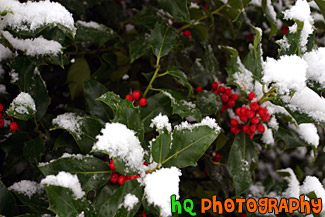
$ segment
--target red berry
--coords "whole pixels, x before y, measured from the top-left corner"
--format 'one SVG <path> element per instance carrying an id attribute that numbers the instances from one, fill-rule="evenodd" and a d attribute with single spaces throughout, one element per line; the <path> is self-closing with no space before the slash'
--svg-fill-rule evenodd
<path id="1" fill-rule="evenodd" d="M 185 37 L 190 38 L 191 36 L 191 32 L 189 30 L 185 30 L 183 33 Z"/>
<path id="2" fill-rule="evenodd" d="M 115 183 L 117 182 L 118 178 L 118 174 L 116 173 L 112 173 L 111 177 L 110 178 L 110 182 Z"/>
<path id="3" fill-rule="evenodd" d="M 255 115 L 255 113 L 251 110 L 250 109 L 247 113 L 248 118 L 250 119 L 254 117 Z"/>
<path id="4" fill-rule="evenodd" d="M 264 125 L 260 124 L 257 125 L 257 130 L 262 133 L 264 133 L 265 129 Z"/>
<path id="5" fill-rule="evenodd" d="M 221 154 L 217 153 L 214 158 L 215 163 L 216 162 L 219 162 L 222 158 L 223 156 Z"/>
<path id="6" fill-rule="evenodd" d="M 237 108 L 235 111 L 235 112 L 237 116 L 241 116 L 241 109 L 243 108 Z"/>
<path id="7" fill-rule="evenodd" d="M 258 110 L 259 106 L 257 102 L 253 102 L 249 105 L 252 111 L 254 111 Z"/>
<path id="8" fill-rule="evenodd" d="M 2 104 L 0 104 L 0 112 L 3 111 L 4 108 Z"/>
<path id="9" fill-rule="evenodd" d="M 232 118 L 230 122 L 231 126 L 237 126 L 238 124 L 238 120 L 234 118 L 233 119 Z"/>
<path id="10" fill-rule="evenodd" d="M 109 162 L 109 166 L 111 170 L 116 170 L 116 168 L 114 164 L 114 161 L 112 160 Z"/>
<path id="11" fill-rule="evenodd" d="M 225 89 L 225 87 L 224 86 L 220 86 L 218 90 L 218 93 L 224 93 Z"/>
<path id="12" fill-rule="evenodd" d="M 255 133 L 257 129 L 256 125 L 251 125 L 250 127 L 250 131 L 253 133 Z"/>
<path id="13" fill-rule="evenodd" d="M 210 9 L 207 7 L 209 6 L 204 5 L 203 8 L 206 10 Z"/>
<path id="14" fill-rule="evenodd" d="M 134 100 L 139 100 L 141 95 L 140 91 L 136 90 L 134 92 L 133 90 L 132 96 Z"/>
<path id="15" fill-rule="evenodd" d="M 289 29 L 287 25 L 285 24 L 284 24 L 281 29 L 282 33 L 285 35 L 288 33 Z"/>
<path id="16" fill-rule="evenodd" d="M 227 102 L 227 106 L 230 108 L 233 108 L 235 105 L 235 100 L 231 99 Z"/>
<path id="17" fill-rule="evenodd" d="M 226 112 L 227 108 L 227 106 L 223 104 L 220 111 L 222 113 Z"/>
<path id="18" fill-rule="evenodd" d="M 248 40 L 253 41 L 253 34 L 252 36 L 251 34 L 247 36 Z"/>
<path id="19" fill-rule="evenodd" d="M 238 130 L 238 127 L 236 126 L 232 126 L 230 129 L 231 132 L 234 133 Z"/>
<path id="20" fill-rule="evenodd" d="M 222 97 L 221 98 L 222 102 L 227 102 L 229 99 L 228 95 L 224 94 L 220 96 Z"/>
<path id="21" fill-rule="evenodd" d="M 212 91 L 215 92 L 213 93 L 218 94 L 219 93 L 217 89 Z"/>
<path id="22" fill-rule="evenodd" d="M 250 133 L 250 129 L 249 125 L 244 125 L 242 129 L 246 134 L 249 134 Z"/>
<path id="23" fill-rule="evenodd" d="M 249 100 L 253 100 L 255 97 L 255 93 L 254 92 L 250 92 L 248 95 Z"/>
<path id="24" fill-rule="evenodd" d="M 262 121 L 266 122 L 267 121 L 270 119 L 270 114 L 267 113 L 266 115 L 262 116 L 261 117 Z"/>
<path id="25" fill-rule="evenodd" d="M 238 94 L 232 94 L 231 96 L 231 100 L 232 99 L 236 101 L 238 100 Z"/>
<path id="26" fill-rule="evenodd" d="M 12 131 L 16 131 L 18 128 L 19 127 L 17 123 L 13 121 L 12 123 L 11 121 L 10 128 Z"/>
<path id="27" fill-rule="evenodd" d="M 131 94 L 128 94 L 124 97 L 126 98 L 130 101 L 132 102 L 133 100 L 133 98 Z"/>
<path id="28" fill-rule="evenodd" d="M 139 101 L 139 105 L 142 106 L 146 106 L 147 104 L 147 99 L 145 98 L 141 98 Z"/>
<path id="29" fill-rule="evenodd" d="M 218 89 L 219 84 L 217 83 L 219 82 L 213 82 L 211 85 L 212 89 L 214 90 Z"/>
<path id="30" fill-rule="evenodd" d="M 252 133 L 248 133 L 249 136 L 252 140 L 253 138 L 253 134 Z"/>
<path id="31" fill-rule="evenodd" d="M 259 118 L 255 116 L 251 119 L 251 123 L 254 124 L 258 124 L 259 122 Z"/>
<path id="32" fill-rule="evenodd" d="M 141 216 L 143 217 L 147 217 L 146 213 L 141 213 Z"/>
<path id="33" fill-rule="evenodd" d="M 233 93 L 232 92 L 231 88 L 226 88 L 225 90 L 225 94 L 229 96 Z"/>
<path id="34" fill-rule="evenodd" d="M 261 117 L 266 115 L 267 113 L 267 109 L 260 106 L 258 110 L 258 113 Z"/>
<path id="35" fill-rule="evenodd" d="M 248 119 L 248 117 L 244 115 L 242 115 L 241 117 L 240 115 L 240 119 L 242 122 L 246 122 Z"/>
<path id="36" fill-rule="evenodd" d="M 247 107 L 242 107 L 241 111 L 241 115 L 247 115 L 247 114 L 249 110 Z"/>
<path id="37" fill-rule="evenodd" d="M 127 181 L 126 176 L 125 175 L 121 175 L 118 179 L 118 183 L 121 185 Z"/>
<path id="38" fill-rule="evenodd" d="M 242 131 L 240 129 L 236 129 L 238 130 L 235 132 L 235 136 L 236 135 L 240 132 Z"/>
<path id="39" fill-rule="evenodd" d="M 4 120 L 0 118 L 0 127 L 3 127 L 4 125 Z"/>
<path id="40" fill-rule="evenodd" d="M 202 86 L 198 86 L 196 89 L 197 94 L 198 93 L 202 91 L 203 90 Z"/>

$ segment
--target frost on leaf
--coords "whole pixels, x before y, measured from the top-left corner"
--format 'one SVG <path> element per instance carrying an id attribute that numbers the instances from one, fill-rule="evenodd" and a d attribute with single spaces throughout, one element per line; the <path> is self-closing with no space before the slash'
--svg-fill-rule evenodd
<path id="1" fill-rule="evenodd" d="M 36 112 L 36 108 L 34 99 L 30 96 L 30 94 L 23 92 L 21 92 L 12 102 L 10 105 L 9 109 L 8 114 L 22 120 L 27 120 L 33 116 Z"/>
<path id="2" fill-rule="evenodd" d="M 299 192 L 300 184 L 296 177 L 296 176 L 291 168 L 288 168 L 284 169 L 278 170 L 278 172 L 283 173 L 288 173 L 289 175 L 284 177 L 284 180 L 288 183 L 288 187 L 287 188 L 282 194 L 283 197 L 287 198 L 291 198 L 291 197 L 295 198 L 299 198 L 300 194 Z"/>
<path id="3" fill-rule="evenodd" d="M 5 47 L 1 44 L 0 45 L 0 63 L 2 60 L 6 60 L 8 58 L 12 57 L 12 53 L 9 48 Z"/>
<path id="4" fill-rule="evenodd" d="M 157 171 L 152 173 L 145 176 L 144 181 L 145 187 L 144 192 L 145 190 L 145 195 L 149 203 L 159 207 L 161 212 L 161 216 L 164 217 L 171 216 L 171 202 L 170 198 L 172 195 L 176 195 L 176 199 L 179 199 L 179 181 L 180 181 L 179 177 L 182 175 L 180 170 L 174 166 L 170 168 L 163 168 Z"/>
<path id="5" fill-rule="evenodd" d="M 161 113 L 153 119 L 151 121 L 150 127 L 155 127 L 159 130 L 163 130 L 164 128 L 168 130 L 168 132 L 171 132 L 172 128 L 170 123 L 169 122 L 168 116 L 164 115 L 162 115 Z"/>
<path id="6" fill-rule="evenodd" d="M 134 131 L 127 128 L 124 124 L 116 123 L 106 123 L 105 128 L 101 129 L 101 134 L 96 136 L 97 140 L 92 149 L 94 151 L 101 151 L 110 155 L 110 157 L 117 158 L 125 163 L 127 167 L 133 171 L 137 171 L 140 173 L 144 173 L 144 168 L 143 164 L 144 160 L 144 151 L 137 136 L 136 136 Z"/>
<path id="7" fill-rule="evenodd" d="M 69 173 L 65 172 L 59 172 L 56 176 L 54 175 L 49 175 L 42 179 L 41 184 L 46 185 L 50 185 L 59 186 L 63 187 L 68 188 L 73 192 L 75 197 L 78 199 L 82 198 L 85 194 L 84 190 L 83 192 L 81 186 L 81 185 L 78 179 L 77 175 L 73 175 Z"/>
<path id="8" fill-rule="evenodd" d="M 308 80 L 314 81 L 318 82 L 321 86 L 323 88 L 325 88 L 325 48 L 323 47 L 322 47 L 307 53 L 305 53 L 303 57 L 305 61 L 306 61 L 308 65 L 307 72 L 306 76 Z"/>
<path id="9" fill-rule="evenodd" d="M 324 213 L 325 209 L 325 190 L 323 186 L 317 177 L 311 176 L 307 176 L 304 181 L 302 185 L 300 187 L 300 194 L 307 194 L 313 192 L 315 193 L 317 197 L 322 199 L 322 209 L 321 213 Z"/>
<path id="10" fill-rule="evenodd" d="M 79 139 L 82 133 L 81 128 L 82 123 L 81 121 L 81 117 L 73 113 L 66 113 L 64 114 L 59 115 L 54 119 L 52 120 L 52 124 L 59 127 L 67 130 L 73 133 L 74 133 Z"/>
<path id="11" fill-rule="evenodd" d="M 219 132 L 221 129 L 217 123 L 216 124 L 216 120 L 207 116 L 199 123 L 193 124 L 188 123 L 187 121 L 183 122 L 175 127 L 175 129 L 180 130 L 186 129 L 191 130 L 192 130 L 197 127 L 202 126 L 207 126 L 212 129 L 213 129 L 217 132 Z"/>
<path id="12" fill-rule="evenodd" d="M 22 181 L 14 183 L 13 185 L 8 188 L 10 190 L 26 196 L 29 198 L 30 198 L 35 194 L 40 194 L 44 191 L 44 187 L 38 183 L 34 181 L 24 180 L 22 180 Z"/>
<path id="13" fill-rule="evenodd" d="M 319 144 L 319 136 L 317 132 L 317 129 L 315 125 L 311 123 L 303 123 L 305 124 L 300 124 L 297 128 L 292 124 L 289 125 L 290 128 L 298 133 L 299 137 L 309 144 L 310 144 L 317 148 L 317 147 Z"/>
<path id="14" fill-rule="evenodd" d="M 134 195 L 129 193 L 124 197 L 124 201 L 122 205 L 128 210 L 130 211 L 139 201 L 139 199 Z"/>

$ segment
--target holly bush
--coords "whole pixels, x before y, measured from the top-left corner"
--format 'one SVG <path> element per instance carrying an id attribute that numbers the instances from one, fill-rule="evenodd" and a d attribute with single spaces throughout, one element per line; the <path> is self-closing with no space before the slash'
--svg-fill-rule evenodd
<path id="1" fill-rule="evenodd" d="M 0 72 L 1 77 L 0 134 L 0 214 L 10 216 L 178 216 L 170 211 L 170 195 L 175 194 L 180 201 L 192 198 L 196 215 L 218 215 L 211 212 L 200 214 L 200 199 L 216 195 L 219 200 L 241 197 L 298 197 L 301 193 L 313 197 L 323 197 L 319 188 L 324 177 L 324 145 L 325 100 L 322 95 L 325 88 L 324 18 L 325 12 L 325 1 L 287 0 L 278 1 L 224 0 L 159 0 L 155 1 L 135 0 L 84 0 L 32 1 L 0 0 Z M 232 216 L 243 216 L 247 214 L 235 211 Z M 277 216 L 286 216 L 290 214 L 281 213 Z M 257 213 L 246 213 L 251 217 Z"/>

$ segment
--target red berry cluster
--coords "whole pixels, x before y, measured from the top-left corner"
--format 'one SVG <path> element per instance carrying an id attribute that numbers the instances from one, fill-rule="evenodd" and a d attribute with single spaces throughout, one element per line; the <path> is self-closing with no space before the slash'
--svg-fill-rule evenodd
<path id="1" fill-rule="evenodd" d="M 191 32 L 189 30 L 185 30 L 183 33 L 184 36 L 188 38 L 192 37 L 191 36 Z"/>
<path id="2" fill-rule="evenodd" d="M 2 117 L 2 115 L 4 108 L 2 104 L 0 104 L 0 127 L 3 127 L 4 125 L 4 121 Z M 18 130 L 19 126 L 15 121 L 12 121 L 10 124 L 10 128 L 13 132 L 14 131 Z"/>
<path id="3" fill-rule="evenodd" d="M 130 101 L 132 102 L 133 101 L 137 101 L 140 106 L 146 106 L 147 104 L 147 99 L 143 97 L 143 98 L 140 99 L 141 95 L 140 91 L 136 90 L 132 92 L 132 96 L 131 94 L 128 94 L 124 97 L 126 98 Z"/>
<path id="4" fill-rule="evenodd" d="M 115 183 L 117 182 L 121 185 L 126 182 L 133 179 L 138 178 L 140 177 L 139 173 L 138 175 L 130 175 L 132 176 L 126 175 L 120 175 L 119 177 L 119 174 L 115 172 L 113 173 L 112 173 L 110 178 L 110 182 Z M 114 161 L 112 160 L 109 162 L 109 166 L 112 171 L 115 171 L 116 169 L 114 163 Z"/>
<path id="5" fill-rule="evenodd" d="M 218 94 L 220 96 L 223 103 L 223 104 L 220 111 L 223 113 L 229 108 L 233 108 L 235 106 L 236 102 L 238 99 L 238 94 L 233 93 L 231 88 L 226 86 L 220 82 L 213 82 L 211 86 L 214 93 Z"/>
<path id="6" fill-rule="evenodd" d="M 248 135 L 249 135 L 252 139 L 254 134 L 257 131 L 261 133 L 264 133 L 265 129 L 264 125 L 259 122 L 265 122 L 269 120 L 270 119 L 270 115 L 267 110 L 267 109 L 258 104 L 258 102 L 252 102 L 248 105 L 250 106 L 245 106 L 245 105 L 236 109 L 235 112 L 241 122 L 244 122 L 241 124 L 239 123 L 237 118 L 233 118 L 230 122 L 231 126 L 230 131 L 236 135 L 237 134 L 241 131 L 242 131 Z M 256 93 L 252 92 L 248 95 L 249 100 L 251 100 L 251 101 L 255 98 L 255 94 Z"/>
<path id="7" fill-rule="evenodd" d="M 217 153 L 215 154 L 214 155 L 214 159 L 212 159 L 216 162 L 220 162 L 223 157 L 221 154 Z"/>

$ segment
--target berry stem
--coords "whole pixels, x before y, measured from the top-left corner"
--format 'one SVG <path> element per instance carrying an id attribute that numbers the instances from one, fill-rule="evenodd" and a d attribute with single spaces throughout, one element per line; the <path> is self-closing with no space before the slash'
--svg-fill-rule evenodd
<path id="1" fill-rule="evenodd" d="M 266 94 L 265 92 L 263 96 L 259 101 L 259 103 L 260 105 L 264 103 L 265 102 L 269 101 L 275 97 L 274 90 L 275 92 L 276 86 L 273 86 Z M 271 98 L 270 96 L 271 94 Z"/>

